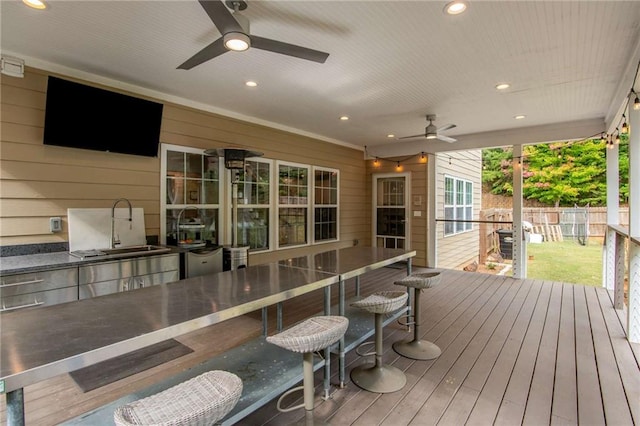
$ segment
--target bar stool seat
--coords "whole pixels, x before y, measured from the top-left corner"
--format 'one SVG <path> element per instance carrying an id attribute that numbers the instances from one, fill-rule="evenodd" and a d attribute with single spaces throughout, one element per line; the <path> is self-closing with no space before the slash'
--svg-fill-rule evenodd
<path id="1" fill-rule="evenodd" d="M 215 370 L 205 373 L 151 396 L 138 400 L 117 408 L 114 413 L 115 424 L 120 426 L 141 425 L 160 425 L 164 426 L 183 425 L 211 425 L 225 417 L 237 403 L 241 395 L 243 386 L 240 378 L 234 374 L 225 371 Z"/>
<path id="2" fill-rule="evenodd" d="M 375 364 L 363 364 L 352 369 L 350 375 L 353 382 L 359 387 L 368 391 L 380 393 L 388 393 L 397 391 L 403 388 L 406 383 L 406 377 L 403 371 L 396 367 L 382 363 L 383 347 L 383 315 L 394 312 L 406 305 L 408 294 L 404 292 L 392 291 L 377 292 L 350 305 L 374 314 L 375 328 L 375 352 L 365 353 L 360 352 L 360 347 L 373 342 L 366 342 L 359 346 L 356 352 L 362 356 L 375 355 Z"/>
<path id="3" fill-rule="evenodd" d="M 303 354 L 303 386 L 293 388 L 282 394 L 277 403 L 277 409 L 282 412 L 288 412 L 303 407 L 305 408 L 305 419 L 302 423 L 309 425 L 314 424 L 313 418 L 314 400 L 313 353 L 328 347 L 342 338 L 348 328 L 349 322 L 348 318 L 341 316 L 318 316 L 309 318 L 275 335 L 266 338 L 267 342 L 291 351 Z M 282 400 L 288 395 L 302 389 L 304 394 L 304 403 L 286 408 L 281 407 Z"/>
<path id="4" fill-rule="evenodd" d="M 420 315 L 420 300 L 421 292 L 436 285 L 440 282 L 440 272 L 427 272 L 423 273 L 414 273 L 400 280 L 394 282 L 394 284 L 404 286 L 408 289 L 413 288 L 414 293 L 412 315 L 414 320 L 407 325 L 414 324 L 414 334 L 411 341 L 398 341 L 393 344 L 393 349 L 399 354 L 405 357 L 417 360 L 429 360 L 437 358 L 441 353 L 441 349 L 433 343 L 425 340 L 421 340 L 419 330 L 421 324 Z"/>

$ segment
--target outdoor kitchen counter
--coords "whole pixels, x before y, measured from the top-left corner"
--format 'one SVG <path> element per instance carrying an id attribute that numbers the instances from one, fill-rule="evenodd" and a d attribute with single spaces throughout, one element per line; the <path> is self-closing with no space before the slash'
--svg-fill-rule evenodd
<path id="1" fill-rule="evenodd" d="M 171 250 L 161 253 L 150 252 L 148 253 L 134 253 L 128 256 L 122 256 L 115 259 L 109 256 L 102 256 L 88 257 L 83 259 L 73 256 L 67 251 L 61 252 L 43 253 L 0 257 L 0 276 L 13 275 L 13 274 L 46 271 L 86 265 L 94 263 L 100 263 L 129 258 L 134 258 L 152 255 L 178 253 L 184 250 L 176 247 L 162 246 Z"/>

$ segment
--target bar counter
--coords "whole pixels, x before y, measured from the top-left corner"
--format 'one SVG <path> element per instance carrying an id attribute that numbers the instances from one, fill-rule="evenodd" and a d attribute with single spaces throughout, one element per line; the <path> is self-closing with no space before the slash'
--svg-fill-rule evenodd
<path id="1" fill-rule="evenodd" d="M 410 258 L 415 256 L 415 251 L 398 250 L 364 247 L 350 247 L 280 262 L 252 266 L 234 271 L 228 271 L 101 297 L 46 307 L 5 313 L 0 314 L 0 382 L 7 393 L 7 422 L 19 424 L 24 421 L 22 387 L 136 350 L 188 332 L 266 307 L 321 288 L 328 293 L 330 286 L 352 276 L 406 259 L 410 268 Z"/>

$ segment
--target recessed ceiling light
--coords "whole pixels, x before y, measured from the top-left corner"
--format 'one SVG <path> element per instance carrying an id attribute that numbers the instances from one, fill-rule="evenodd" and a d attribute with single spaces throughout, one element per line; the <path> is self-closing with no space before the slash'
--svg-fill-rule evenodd
<path id="1" fill-rule="evenodd" d="M 393 138 L 396 136 L 393 134 L 388 134 L 387 137 L 389 138 Z"/>
<path id="2" fill-rule="evenodd" d="M 258 85 L 257 82 L 253 81 L 247 81 L 245 84 L 246 86 L 251 87 L 256 87 Z"/>
<path id="3" fill-rule="evenodd" d="M 506 83 L 501 83 L 499 84 L 498 84 L 494 87 L 498 90 L 504 90 L 509 88 L 510 86 L 510 84 Z"/>
<path id="4" fill-rule="evenodd" d="M 469 4 L 465 1 L 457 0 L 447 3 L 444 9 L 444 13 L 451 15 L 455 15 L 463 13 L 467 8 Z"/>
<path id="5" fill-rule="evenodd" d="M 513 119 L 519 120 L 523 119 L 527 116 L 523 115 L 517 115 L 513 117 L 515 118 Z"/>
<path id="6" fill-rule="evenodd" d="M 47 8 L 47 4 L 43 1 L 39 0 L 22 0 L 24 4 L 32 8 L 42 10 Z"/>
<path id="7" fill-rule="evenodd" d="M 349 120 L 349 117 L 345 115 L 344 115 L 340 117 L 340 120 L 345 121 Z"/>

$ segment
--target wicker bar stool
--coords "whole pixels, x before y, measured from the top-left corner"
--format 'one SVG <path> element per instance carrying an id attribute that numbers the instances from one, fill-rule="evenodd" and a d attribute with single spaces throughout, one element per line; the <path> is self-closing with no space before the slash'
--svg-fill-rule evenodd
<path id="1" fill-rule="evenodd" d="M 350 376 L 353 382 L 358 386 L 368 391 L 380 393 L 388 393 L 400 390 L 406 383 L 406 377 L 403 371 L 396 367 L 382 363 L 383 347 L 383 315 L 391 313 L 406 305 L 408 295 L 406 292 L 382 291 L 373 294 L 359 301 L 352 303 L 352 306 L 374 313 L 375 327 L 375 352 L 361 353 L 360 350 L 363 346 L 374 342 L 365 342 L 356 349 L 356 353 L 361 356 L 375 355 L 375 364 L 363 364 L 352 369 Z"/>
<path id="2" fill-rule="evenodd" d="M 216 370 L 205 373 L 151 396 L 133 402 L 117 408 L 114 413 L 115 424 L 119 426 L 144 425 L 180 426 L 185 425 L 211 425 L 225 417 L 236 405 L 241 395 L 243 386 L 240 378 L 234 374 L 225 371 Z"/>
<path id="3" fill-rule="evenodd" d="M 304 424 L 313 424 L 314 394 L 313 353 L 326 348 L 340 340 L 347 330 L 349 322 L 348 318 L 341 316 L 317 316 L 305 320 L 275 335 L 266 338 L 267 342 L 291 351 L 303 354 L 303 385 L 289 390 L 281 395 L 277 403 L 277 409 L 282 412 L 288 412 L 305 407 L 305 417 Z M 303 390 L 304 402 L 298 405 L 286 408 L 281 407 L 282 400 L 288 395 L 299 390 Z"/>
<path id="4" fill-rule="evenodd" d="M 393 283 L 397 285 L 407 286 L 407 290 L 412 287 L 414 292 L 413 320 L 406 325 L 414 324 L 414 332 L 412 341 L 398 341 L 393 344 L 394 350 L 399 354 L 405 357 L 418 360 L 429 360 L 437 358 L 441 353 L 440 348 L 432 342 L 421 340 L 419 329 L 421 324 L 420 313 L 420 297 L 423 290 L 434 286 L 438 284 L 440 280 L 440 272 L 428 272 L 424 273 L 415 273 Z"/>

